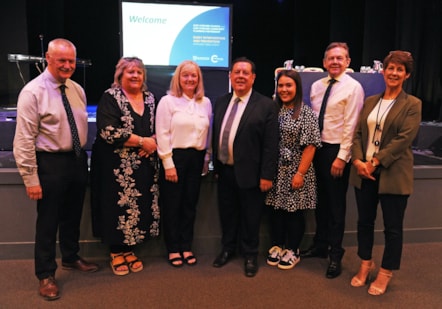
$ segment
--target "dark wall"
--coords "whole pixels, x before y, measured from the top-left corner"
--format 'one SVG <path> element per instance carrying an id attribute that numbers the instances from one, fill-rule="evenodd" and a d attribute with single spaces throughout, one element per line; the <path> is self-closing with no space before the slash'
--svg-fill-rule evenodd
<path id="1" fill-rule="evenodd" d="M 76 44 L 78 57 L 91 60 L 92 66 L 84 68 L 78 68 L 73 78 L 85 87 L 89 102 L 93 104 L 98 101 L 103 91 L 110 86 L 113 78 L 114 68 L 120 56 L 119 35 L 119 0 L 96 0 L 92 1 L 78 0 L 26 0 L 26 6 L 15 5 L 21 9 L 14 12 L 26 25 L 28 33 L 23 33 L 22 38 L 26 38 L 29 49 L 24 48 L 17 53 L 41 56 L 41 49 L 39 35 L 44 34 L 45 49 L 49 40 L 58 37 L 68 38 Z M 229 3 L 233 5 L 233 34 L 232 57 L 247 56 L 257 63 L 257 71 L 256 88 L 270 97 L 273 93 L 274 77 L 273 72 L 275 68 L 281 66 L 286 59 L 293 59 L 293 37 L 295 30 L 292 25 L 294 8 L 293 1 L 227 1 L 219 1 L 213 0 L 208 3 Z M 155 81 L 157 69 L 148 70 L 148 84 L 159 84 Z M 23 64 L 31 70 L 28 80 L 38 74 L 32 64 Z M 18 86 L 13 97 L 14 100 L 22 84 L 20 80 L 17 80 Z M 206 87 L 212 92 L 209 82 L 205 78 Z M 9 64 L 9 67 L 15 69 L 15 64 Z M 2 56 L 12 52 L 8 50 Z M 223 83 L 222 92 L 226 88 Z"/>
<path id="2" fill-rule="evenodd" d="M 2 2 L 2 12 L 0 20 L 0 36 L 1 40 L 0 47 L 0 106 L 15 106 L 16 99 L 16 95 L 20 90 L 24 84 L 17 68 L 15 64 L 8 62 L 7 55 L 21 53 L 28 51 L 27 38 L 27 23 L 25 11 L 26 4 L 26 0 Z M 27 81 L 29 80 L 29 69 L 27 64 L 22 69 L 23 78 Z"/>
<path id="3" fill-rule="evenodd" d="M 346 0 L 311 0 L 307 1 L 291 0 L 212 0 L 207 3 L 230 3 L 233 8 L 233 34 L 232 57 L 246 56 L 255 61 L 257 65 L 256 89 L 270 97 L 274 90 L 274 69 L 283 65 L 285 60 L 294 59 L 294 64 L 321 67 L 324 48 L 332 41 L 344 41 L 349 44 L 352 59 L 351 66 L 357 72 L 361 65 L 372 65 L 374 59 L 383 59 L 391 50 L 402 49 L 411 51 L 415 59 L 416 68 L 406 86 L 406 90 L 422 99 L 424 103 L 423 114 L 424 120 L 441 120 L 440 110 L 442 105 L 442 62 L 442 2 L 438 0 L 366 0 L 362 1 Z M 90 59 L 93 66 L 78 69 L 73 78 L 84 85 L 91 105 L 97 102 L 103 91 L 111 85 L 115 65 L 120 56 L 119 35 L 119 0 L 17 0 L 3 4 L 0 33 L 9 38 L 0 47 L 0 82 L 6 79 L 8 83 L 0 83 L 0 104 L 5 105 L 3 97 L 13 104 L 22 83 L 15 69 L 15 64 L 7 63 L 6 53 L 41 55 L 40 33 L 44 35 L 45 49 L 48 41 L 56 37 L 66 37 L 76 44 L 79 58 Z M 29 70 L 30 78 L 39 73 L 31 63 L 24 66 Z M 155 84 L 155 70 L 148 70 L 148 83 Z"/>
<path id="4" fill-rule="evenodd" d="M 82 84 L 86 91 L 89 103 L 95 104 L 105 89 L 111 85 L 115 66 L 120 56 L 119 39 L 119 0 L 96 0 L 92 1 L 80 0 L 27 0 L 28 30 L 29 50 L 30 54 L 38 54 L 40 50 L 39 35 L 44 34 L 46 48 L 49 41 L 57 37 L 64 37 L 70 40 L 77 46 L 77 58 L 90 59 L 92 63 L 91 67 L 78 68 L 73 78 Z"/>

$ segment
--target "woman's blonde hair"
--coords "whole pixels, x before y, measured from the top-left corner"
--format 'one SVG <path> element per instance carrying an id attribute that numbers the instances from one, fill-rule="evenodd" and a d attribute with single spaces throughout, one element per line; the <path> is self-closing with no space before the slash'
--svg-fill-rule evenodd
<path id="1" fill-rule="evenodd" d="M 204 87 L 203 83 L 202 72 L 199 66 L 196 62 L 189 60 L 185 60 L 178 65 L 175 71 L 170 83 L 170 87 L 168 93 L 171 95 L 178 97 L 183 97 L 183 91 L 180 85 L 180 75 L 183 69 L 187 66 L 192 66 L 196 69 L 198 77 L 198 83 L 194 93 L 195 101 L 201 101 L 205 95 L 204 91 Z"/>
<path id="2" fill-rule="evenodd" d="M 140 58 L 134 57 L 123 57 L 117 63 L 114 75 L 114 81 L 112 84 L 112 88 L 116 88 L 121 87 L 121 78 L 125 69 L 131 66 L 135 66 L 141 69 L 143 73 L 144 78 L 143 85 L 141 89 L 142 91 L 146 91 L 147 90 L 146 79 L 146 69 L 143 62 Z"/>

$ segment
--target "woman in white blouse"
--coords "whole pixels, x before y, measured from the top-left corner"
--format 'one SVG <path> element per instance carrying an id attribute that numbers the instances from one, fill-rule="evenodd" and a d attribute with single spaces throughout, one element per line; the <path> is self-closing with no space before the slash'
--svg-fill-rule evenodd
<path id="1" fill-rule="evenodd" d="M 196 208 L 200 191 L 201 175 L 207 171 L 210 158 L 208 149 L 212 109 L 210 100 L 205 96 L 201 69 L 195 62 L 187 60 L 179 64 L 171 80 L 170 88 L 167 94 L 161 98 L 157 108 L 156 117 L 156 134 L 158 147 L 157 151 L 161 160 L 160 183 L 160 198 L 164 235 L 169 263 L 176 268 L 184 264 L 195 265 L 197 260 L 192 251 L 193 232 L 196 213 Z"/>

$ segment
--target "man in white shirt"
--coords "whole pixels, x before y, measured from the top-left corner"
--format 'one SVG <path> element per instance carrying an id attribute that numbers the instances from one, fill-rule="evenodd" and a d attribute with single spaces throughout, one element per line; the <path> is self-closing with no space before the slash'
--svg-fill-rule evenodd
<path id="1" fill-rule="evenodd" d="M 300 254 L 304 257 L 320 257 L 325 258 L 329 256 L 330 262 L 325 276 L 330 279 L 341 275 L 341 261 L 345 251 L 342 247 L 342 243 L 345 226 L 346 198 L 349 177 L 351 152 L 350 152 L 353 134 L 364 99 L 364 91 L 360 83 L 345 73 L 346 68 L 350 65 L 349 49 L 346 43 L 338 42 L 333 42 L 326 48 L 323 61 L 323 66 L 328 72 L 328 76 L 313 83 L 311 87 L 310 96 L 313 111 L 317 114 L 322 129 L 321 134 L 322 147 L 316 151 L 314 162 L 318 187 L 318 204 L 315 212 L 316 218 L 316 231 L 313 246 Z M 323 99 L 328 95 L 328 100 Z"/>
<path id="2" fill-rule="evenodd" d="M 70 41 L 63 39 L 54 39 L 49 43 L 46 55 L 47 67 L 45 71 L 27 84 L 20 92 L 17 105 L 17 121 L 13 147 L 14 157 L 25 186 L 27 196 L 32 200 L 37 201 L 37 215 L 34 256 L 35 260 L 35 274 L 40 283 L 39 293 L 45 300 L 54 300 L 59 298 L 59 290 L 55 280 L 56 264 L 56 242 L 58 234 L 63 269 L 75 269 L 85 272 L 95 272 L 98 268 L 97 264 L 85 261 L 78 255 L 79 249 L 80 224 L 88 177 L 87 154 L 84 149 L 76 149 L 74 141 L 78 134 L 78 147 L 85 146 L 87 138 L 87 123 L 86 98 L 83 88 L 71 79 L 76 67 L 76 48 Z M 69 110 L 73 113 L 73 122 L 69 122 Z M 62 96 L 63 91 L 66 95 L 66 101 Z"/>

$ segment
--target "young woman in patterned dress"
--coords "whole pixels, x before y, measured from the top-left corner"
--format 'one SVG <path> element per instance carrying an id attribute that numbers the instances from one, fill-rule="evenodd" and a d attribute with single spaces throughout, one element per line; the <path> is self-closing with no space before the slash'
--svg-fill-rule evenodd
<path id="1" fill-rule="evenodd" d="M 277 94 L 275 99 L 281 107 L 279 114 L 279 147 L 278 170 L 272 189 L 267 193 L 266 203 L 270 208 L 269 215 L 272 247 L 269 251 L 267 262 L 269 265 L 276 266 L 281 269 L 291 269 L 300 261 L 299 252 L 299 245 L 303 237 L 305 228 L 304 215 L 304 210 L 316 208 L 316 180 L 312 162 L 316 148 L 321 146 L 320 139 L 320 133 L 317 118 L 309 106 L 302 103 L 303 97 L 301 79 L 298 73 L 293 70 L 283 70 L 277 74 Z"/>

